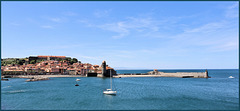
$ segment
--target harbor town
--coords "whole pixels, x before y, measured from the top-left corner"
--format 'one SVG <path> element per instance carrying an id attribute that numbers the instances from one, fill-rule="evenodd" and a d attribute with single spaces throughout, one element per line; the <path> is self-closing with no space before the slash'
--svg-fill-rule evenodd
<path id="1" fill-rule="evenodd" d="M 70 57 L 62 56 L 30 56 L 30 57 L 23 59 L 12 60 L 17 62 L 12 62 L 12 64 L 7 64 L 7 59 L 3 60 L 2 59 L 1 73 L 3 77 L 20 77 L 24 78 L 25 77 L 29 78 L 36 75 L 56 75 L 50 77 L 59 77 L 84 76 L 92 76 L 109 77 L 109 73 L 111 70 L 113 75 L 116 75 L 116 71 L 112 68 L 107 65 L 105 61 L 103 61 L 102 65 L 93 65 L 89 63 L 82 63 L 76 59 L 75 58 L 71 59 Z M 19 61 L 23 61 L 24 62 L 19 62 Z M 65 75 L 63 76 L 60 75 Z"/>
<path id="2" fill-rule="evenodd" d="M 117 74 L 117 72 L 111 67 L 106 64 L 106 61 L 103 61 L 101 65 L 93 65 L 89 63 L 82 63 L 75 58 L 71 59 L 70 57 L 62 56 L 30 56 L 30 57 L 23 59 L 17 59 L 15 60 L 15 64 L 7 64 L 7 59 L 3 60 L 2 58 L 2 64 L 1 68 L 2 80 L 6 80 L 4 78 L 12 77 L 15 78 L 31 78 L 33 79 L 27 81 L 49 80 L 49 77 L 109 77 L 110 75 L 110 70 L 112 74 L 112 77 L 116 78 L 129 77 L 171 77 L 192 78 L 209 78 L 207 69 L 205 72 L 183 72 L 169 73 L 161 72 L 156 69 L 147 73 L 135 73 Z M 21 62 L 18 61 L 23 61 Z"/>

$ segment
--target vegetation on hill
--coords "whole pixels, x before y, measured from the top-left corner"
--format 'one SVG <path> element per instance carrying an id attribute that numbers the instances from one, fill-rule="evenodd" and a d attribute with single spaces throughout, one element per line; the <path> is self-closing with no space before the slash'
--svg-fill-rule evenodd
<path id="1" fill-rule="evenodd" d="M 1 66 L 12 65 L 22 65 L 27 62 L 30 64 L 33 64 L 38 63 L 42 61 L 44 61 L 44 59 L 40 59 L 28 61 L 28 58 L 7 58 L 5 59 L 1 59 Z M 73 63 L 77 63 L 77 62 L 81 63 L 82 62 L 77 60 L 79 59 L 73 58 L 69 58 L 61 59 L 63 58 L 59 58 L 55 60 L 58 61 L 62 61 L 66 60 L 67 61 L 72 65 Z"/>
<path id="2" fill-rule="evenodd" d="M 25 64 L 26 58 L 8 58 L 6 59 L 1 59 L 1 66 L 10 65 L 16 65 L 14 64 L 19 65 L 23 65 L 24 62 Z"/>

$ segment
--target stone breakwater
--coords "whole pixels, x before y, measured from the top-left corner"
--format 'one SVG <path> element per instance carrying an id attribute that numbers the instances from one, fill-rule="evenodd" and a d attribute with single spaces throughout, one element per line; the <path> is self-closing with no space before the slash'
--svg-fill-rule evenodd
<path id="1" fill-rule="evenodd" d="M 208 76 L 208 72 L 207 70 L 204 72 L 174 72 L 170 73 L 160 72 L 156 70 L 152 71 L 151 71 L 147 73 L 143 73 L 131 74 L 117 74 L 119 75 L 113 77 L 117 78 L 126 77 L 173 77 L 188 78 L 211 78 Z"/>
<path id="2" fill-rule="evenodd" d="M 43 80 L 49 80 L 49 78 L 32 78 L 27 80 L 26 81 L 26 82 L 30 82 Z"/>

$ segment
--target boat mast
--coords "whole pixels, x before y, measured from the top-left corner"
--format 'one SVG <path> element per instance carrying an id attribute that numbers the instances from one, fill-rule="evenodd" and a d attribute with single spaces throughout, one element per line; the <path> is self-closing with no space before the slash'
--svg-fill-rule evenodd
<path id="1" fill-rule="evenodd" d="M 111 73 L 111 69 L 110 72 L 110 77 L 111 89 L 112 91 L 112 82 Z"/>

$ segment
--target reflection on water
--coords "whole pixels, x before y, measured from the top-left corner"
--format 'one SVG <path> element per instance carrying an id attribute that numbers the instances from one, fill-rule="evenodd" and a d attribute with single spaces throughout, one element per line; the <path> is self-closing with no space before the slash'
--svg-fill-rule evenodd
<path id="1" fill-rule="evenodd" d="M 115 95 L 110 95 L 104 94 L 104 97 L 108 99 L 113 99 L 114 96 L 117 96 Z"/>

